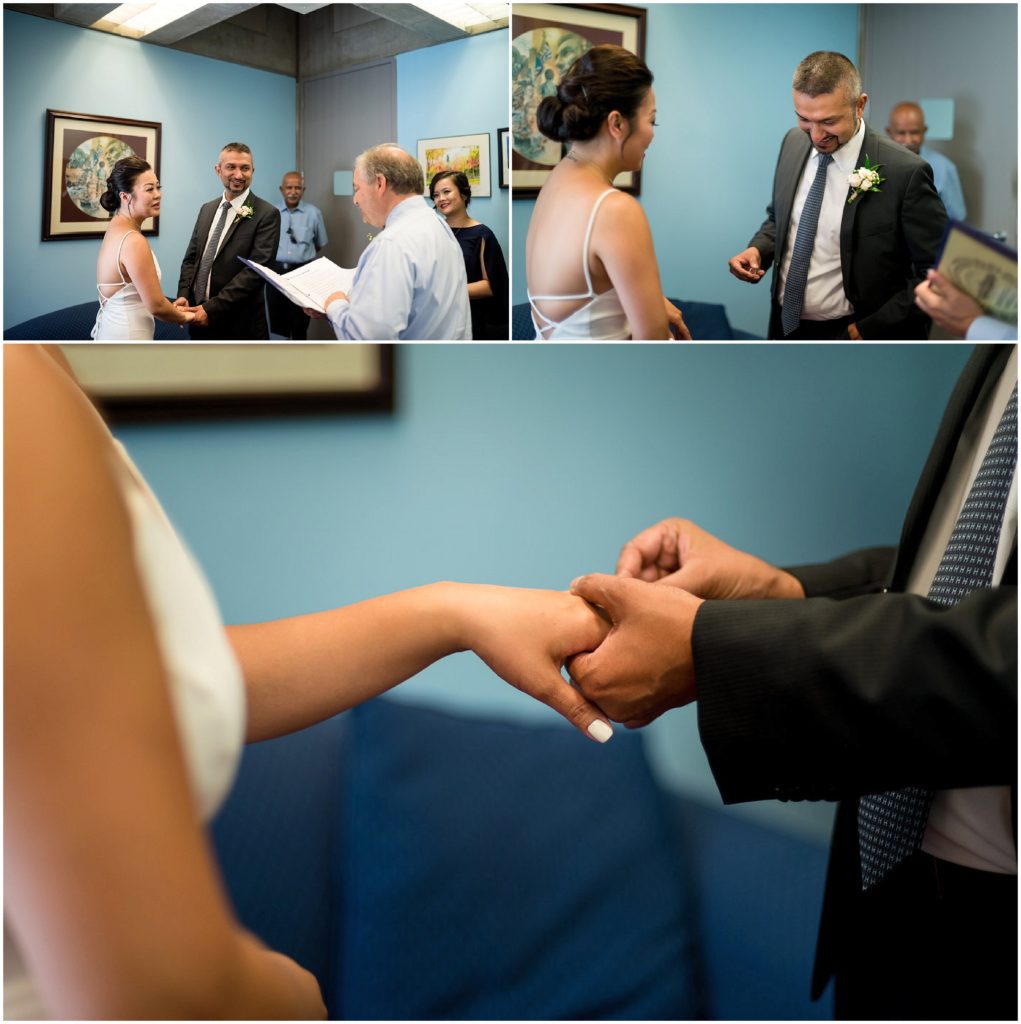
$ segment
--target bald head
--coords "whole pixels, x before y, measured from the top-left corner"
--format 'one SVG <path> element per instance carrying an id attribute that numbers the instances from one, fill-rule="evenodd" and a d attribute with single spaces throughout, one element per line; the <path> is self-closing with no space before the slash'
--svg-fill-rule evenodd
<path id="1" fill-rule="evenodd" d="M 919 104 L 909 101 L 904 101 L 895 105 L 890 112 L 887 133 L 890 138 L 917 154 L 923 144 L 927 127 L 925 123 L 924 114 Z"/>

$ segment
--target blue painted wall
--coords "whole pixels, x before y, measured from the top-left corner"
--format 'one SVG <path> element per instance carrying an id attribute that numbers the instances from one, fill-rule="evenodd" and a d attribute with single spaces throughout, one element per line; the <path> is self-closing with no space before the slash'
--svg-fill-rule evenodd
<path id="1" fill-rule="evenodd" d="M 641 201 L 650 221 L 665 294 L 685 299 L 723 303 L 733 326 L 765 338 L 768 321 L 768 277 L 757 286 L 746 285 L 729 276 L 727 261 L 745 246 L 763 220 L 770 195 L 773 172 L 782 136 L 794 124 L 789 83 L 798 61 L 816 49 L 833 49 L 856 59 L 858 40 L 858 4 L 648 4 L 646 59 L 653 73 L 660 126 L 644 163 Z M 519 200 L 513 203 L 514 303 L 525 302 L 524 243 L 533 201 Z"/>
<path id="2" fill-rule="evenodd" d="M 166 191 L 159 237 L 150 240 L 164 275 L 164 290 L 173 295 L 180 265 L 200 204 L 215 196 L 219 183 L 212 170 L 223 142 L 240 138 L 252 147 L 256 163 L 255 193 L 276 201 L 278 181 L 294 165 L 296 85 L 294 79 L 16 13 L 4 11 L 4 177 L 4 327 L 57 308 L 94 299 L 97 240 L 40 242 L 46 108 L 104 114 L 163 122 L 161 178 Z M 509 236 L 509 192 L 498 188 L 496 129 L 508 125 L 509 82 L 504 91 L 476 86 L 492 76 L 493 66 L 507 66 L 507 31 L 499 31 L 397 56 L 398 143 L 415 153 L 418 138 L 486 131 L 490 133 L 494 197 L 474 199 L 471 213 L 492 228 L 507 252 Z"/>
<path id="3" fill-rule="evenodd" d="M 509 265 L 509 189 L 499 189 L 499 154 L 497 146 L 497 130 L 509 126 L 509 73 L 494 78 L 494 69 L 508 67 L 508 31 L 502 30 L 401 54 L 397 58 L 397 108 L 398 144 L 416 154 L 418 139 L 487 132 L 490 136 L 491 198 L 473 197 L 470 208 L 473 217 L 491 228 L 500 242 Z"/>
<path id="4" fill-rule="evenodd" d="M 295 131 L 295 79 L 4 10 L 4 327 L 64 306 L 96 299 L 95 266 L 100 240 L 40 241 L 46 110 L 51 109 L 162 122 L 161 178 L 165 191 L 159 237 L 150 240 L 162 269 L 164 292 L 175 295 L 179 269 L 200 205 L 223 189 L 212 169 L 224 142 L 240 140 L 252 147 L 256 168 L 252 189 L 262 197 L 275 200 L 281 175 L 293 166 Z"/>
<path id="5" fill-rule="evenodd" d="M 330 607 L 441 579 L 563 589 L 585 571 L 612 571 L 619 547 L 637 531 L 668 515 L 687 515 L 732 543 L 781 564 L 825 559 L 862 545 L 896 542 L 904 511 L 953 381 L 968 352 L 963 346 L 800 347 L 796 346 L 496 346 L 398 346 L 397 415 L 121 428 L 119 433 L 207 570 L 228 621 L 257 621 Z M 469 653 L 445 660 L 395 691 L 403 699 L 515 718 L 553 720 L 554 714 L 503 684 Z M 647 730 L 655 765 L 670 785 L 716 805 L 720 802 L 697 737 L 693 708 L 669 713 Z M 739 808 L 737 812 L 824 839 L 831 822 L 828 805 L 767 803 Z"/>

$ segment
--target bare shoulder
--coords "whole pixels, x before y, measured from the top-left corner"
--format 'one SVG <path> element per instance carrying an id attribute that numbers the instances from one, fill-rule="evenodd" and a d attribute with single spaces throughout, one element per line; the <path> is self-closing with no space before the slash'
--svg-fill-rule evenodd
<path id="1" fill-rule="evenodd" d="M 23 537 L 46 541 L 46 530 L 68 525 L 94 500 L 104 512 L 112 512 L 103 481 L 110 473 L 111 439 L 68 366 L 40 347 L 25 345 L 5 345 L 4 350 L 4 480 L 7 497 L 4 511 L 7 518 L 8 538 L 17 538 L 19 543 L 7 546 L 6 556 L 17 561 L 17 550 L 24 550 Z"/>
<path id="2" fill-rule="evenodd" d="M 603 220 L 606 225 L 619 228 L 624 227 L 634 227 L 640 225 L 647 225 L 647 218 L 641 205 L 634 196 L 616 189 L 604 199 L 601 206 L 599 219 Z"/>

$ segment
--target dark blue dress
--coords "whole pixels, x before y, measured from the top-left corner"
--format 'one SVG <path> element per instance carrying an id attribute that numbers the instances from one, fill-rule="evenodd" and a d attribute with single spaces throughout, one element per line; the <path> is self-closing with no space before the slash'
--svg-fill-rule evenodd
<path id="1" fill-rule="evenodd" d="M 451 228 L 462 249 L 469 284 L 487 278 L 493 293 L 492 297 L 471 299 L 470 306 L 473 340 L 509 340 L 508 298 L 509 294 L 508 272 L 500 244 L 491 230 L 483 224 L 467 227 Z M 485 274 L 483 274 L 483 258 L 481 254 L 483 240 L 485 244 Z"/>

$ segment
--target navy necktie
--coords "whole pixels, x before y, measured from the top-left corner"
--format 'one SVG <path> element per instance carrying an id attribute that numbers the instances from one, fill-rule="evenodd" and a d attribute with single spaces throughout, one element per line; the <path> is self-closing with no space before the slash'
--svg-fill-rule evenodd
<path id="1" fill-rule="evenodd" d="M 827 168 L 832 159 L 832 154 L 820 154 L 816 175 L 804 204 L 799 221 L 790 264 L 785 283 L 781 320 L 784 336 L 790 335 L 799 325 L 803 306 L 808 274 L 826 182 Z"/>
<path id="2" fill-rule="evenodd" d="M 212 266 L 215 258 L 220 237 L 223 231 L 231 204 L 225 199 L 220 207 L 221 213 L 214 230 L 203 254 L 193 286 L 193 292 L 195 304 L 200 305 L 205 302 L 208 282 Z"/>
<path id="3" fill-rule="evenodd" d="M 946 607 L 954 606 L 975 589 L 991 586 L 996 555 L 999 545 L 1003 518 L 1017 463 L 1017 385 L 1014 389 L 960 513 L 928 594 L 930 600 Z M 860 860 L 863 891 L 876 885 L 894 868 L 920 847 L 934 792 L 920 787 L 908 787 L 892 792 L 863 796 L 859 802 L 858 813 Z"/>

